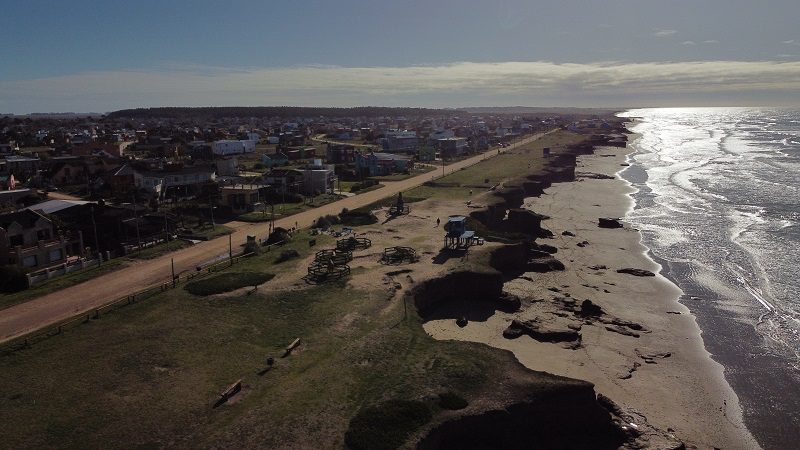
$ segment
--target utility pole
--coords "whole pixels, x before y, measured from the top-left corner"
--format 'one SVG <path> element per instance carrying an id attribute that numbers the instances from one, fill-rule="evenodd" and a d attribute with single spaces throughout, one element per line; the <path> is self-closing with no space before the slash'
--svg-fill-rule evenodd
<path id="1" fill-rule="evenodd" d="M 229 258 L 232 266 L 233 263 L 232 246 L 232 234 L 229 234 Z"/>
<path id="2" fill-rule="evenodd" d="M 176 285 L 175 269 L 174 266 L 174 258 L 171 258 L 171 265 L 172 279 L 172 283 L 174 289 Z"/>
<path id="3" fill-rule="evenodd" d="M 137 252 L 141 250 L 141 241 L 139 225 L 138 220 L 137 206 L 136 202 L 135 191 L 134 191 L 132 196 L 133 200 L 133 210 L 135 222 L 137 237 Z"/>
<path id="4" fill-rule="evenodd" d="M 169 242 L 170 238 L 168 226 L 167 212 L 165 208 L 164 215 L 165 237 L 165 242 Z"/>
<path id="5" fill-rule="evenodd" d="M 96 225 L 94 213 L 94 209 L 93 205 L 90 209 L 92 223 L 93 227 L 95 246 L 95 251 L 97 252 L 98 260 L 98 267 L 102 261 L 102 257 L 100 251 Z"/>
<path id="6" fill-rule="evenodd" d="M 210 212 L 211 218 L 212 230 L 215 229 L 215 224 L 213 212 L 214 208 L 213 199 L 210 199 Z"/>

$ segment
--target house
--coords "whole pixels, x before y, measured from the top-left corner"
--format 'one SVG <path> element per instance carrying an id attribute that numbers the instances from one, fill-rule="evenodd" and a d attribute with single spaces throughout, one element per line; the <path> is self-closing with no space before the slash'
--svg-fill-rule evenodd
<path id="1" fill-rule="evenodd" d="M 411 170 L 413 167 L 413 162 L 410 157 L 403 155 L 371 152 L 367 154 L 362 154 L 358 153 L 356 156 L 356 167 L 359 172 L 365 173 L 369 176 L 381 176 Z"/>
<path id="2" fill-rule="evenodd" d="M 178 224 L 176 218 L 169 214 L 160 213 L 156 214 L 146 214 L 147 208 L 139 205 L 125 204 L 118 206 L 100 205 L 92 203 L 80 204 L 74 201 L 72 206 L 62 208 L 56 204 L 48 207 L 54 210 L 50 215 L 56 217 L 66 228 L 79 231 L 83 237 L 85 245 L 94 248 L 96 244 L 100 248 L 93 251 L 109 252 L 111 257 L 125 254 L 138 244 L 164 238 L 165 226 L 171 231 L 176 229 Z"/>
<path id="3" fill-rule="evenodd" d="M 416 152 L 420 144 L 418 137 L 414 131 L 386 131 L 383 143 L 384 150 L 389 152 L 398 153 L 408 153 L 412 154 Z"/>
<path id="4" fill-rule="evenodd" d="M 11 155 L 5 158 L 5 163 L 2 167 L 2 174 L 14 174 L 18 180 L 25 180 L 38 173 L 39 167 L 41 160 L 37 158 L 26 157 L 26 156 Z"/>
<path id="5" fill-rule="evenodd" d="M 442 157 L 453 157 L 460 156 L 466 153 L 468 149 L 468 144 L 466 139 L 462 137 L 451 137 L 447 138 L 439 139 L 436 141 Z"/>
<path id="6" fill-rule="evenodd" d="M 212 142 L 211 146 L 213 154 L 220 156 L 239 154 L 251 153 L 255 152 L 255 146 L 258 141 L 248 140 L 220 140 Z"/>
<path id="7" fill-rule="evenodd" d="M 70 152 L 74 156 L 106 155 L 108 156 L 120 158 L 124 156 L 124 150 L 134 142 L 101 143 L 88 142 L 80 145 L 73 145 Z M 141 147 L 137 146 L 137 149 L 141 150 Z"/>
<path id="8" fill-rule="evenodd" d="M 316 159 L 310 164 L 301 170 L 303 178 L 301 191 L 307 195 L 316 195 L 324 193 L 332 193 L 336 182 L 336 176 L 334 170 L 335 165 L 323 165 L 320 159 Z"/>
<path id="9" fill-rule="evenodd" d="M 316 156 L 316 147 L 307 147 L 297 146 L 295 147 L 287 147 L 285 153 L 289 160 L 300 160 L 304 159 L 313 158 Z"/>
<path id="10" fill-rule="evenodd" d="M 418 149 L 417 153 L 417 157 L 418 161 L 422 161 L 426 162 L 435 161 L 437 152 L 435 148 L 427 146 L 423 146 Z"/>
<path id="11" fill-rule="evenodd" d="M 162 198 L 183 197 L 193 197 L 198 193 L 201 185 L 216 181 L 216 173 L 214 167 L 204 166 L 189 166 L 161 172 L 145 172 L 142 176 L 162 177 L 164 181 L 164 186 Z"/>
<path id="12" fill-rule="evenodd" d="M 240 170 L 238 160 L 236 157 L 231 157 L 229 158 L 224 158 L 216 160 L 216 173 L 220 176 L 239 176 Z"/>
<path id="13" fill-rule="evenodd" d="M 19 205 L 25 197 L 29 197 L 36 196 L 36 191 L 28 188 L 21 189 L 13 189 L 2 191 L 0 191 L 0 209 L 7 209 L 14 210 L 19 208 Z M 10 178 L 14 175 L 10 175 L 8 177 Z"/>
<path id="14" fill-rule="evenodd" d="M 221 195 L 221 205 L 229 207 L 233 213 L 239 214 L 249 212 L 253 212 L 262 202 L 268 186 L 263 184 L 237 184 L 235 185 L 221 187 L 220 191 Z"/>
<path id="15" fill-rule="evenodd" d="M 264 183 L 272 187 L 275 193 L 280 194 L 299 193 L 303 182 L 303 174 L 300 170 L 294 169 L 274 169 L 263 176 Z"/>
<path id="16" fill-rule="evenodd" d="M 0 145 L 0 156 L 10 155 L 19 150 L 19 148 L 15 145 L 17 144 L 7 143 L 3 143 L 1 144 Z"/>
<path id="17" fill-rule="evenodd" d="M 92 158 L 88 159 L 65 160 L 61 162 L 57 162 L 51 166 L 48 175 L 50 181 L 56 185 L 66 185 L 87 183 L 92 178 L 101 174 L 112 171 L 120 165 L 111 160 L 103 158 Z"/>
<path id="18" fill-rule="evenodd" d="M 289 163 L 289 159 L 287 155 L 281 151 L 277 151 L 277 152 L 271 155 L 263 154 L 261 158 L 263 164 L 269 168 L 286 165 Z"/>
<path id="19" fill-rule="evenodd" d="M 0 215 L 0 263 L 19 266 L 29 271 L 64 263 L 69 255 L 83 255 L 83 240 L 80 232 L 73 238 L 55 235 L 52 221 L 42 214 L 28 209 L 13 213 Z"/>
<path id="20" fill-rule="evenodd" d="M 434 145 L 437 140 L 451 138 L 455 137 L 454 130 L 438 130 L 434 131 L 428 136 L 428 140 L 429 144 Z"/>
<path id="21" fill-rule="evenodd" d="M 326 151 L 326 162 L 330 164 L 347 164 L 355 162 L 355 156 L 357 152 L 355 147 L 351 145 L 333 144 L 328 144 Z"/>

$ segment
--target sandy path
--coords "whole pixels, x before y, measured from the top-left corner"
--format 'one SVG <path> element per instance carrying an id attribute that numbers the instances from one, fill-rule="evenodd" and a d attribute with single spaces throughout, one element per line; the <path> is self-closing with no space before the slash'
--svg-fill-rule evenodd
<path id="1" fill-rule="evenodd" d="M 194 270 L 199 265 L 225 258 L 229 249 L 229 238 L 225 236 L 211 241 L 204 242 L 152 260 L 139 262 L 125 268 L 0 311 L 0 343 L 102 306 L 114 300 L 155 285 L 171 281 L 171 259 L 174 259 L 176 274 Z M 438 170 L 400 181 L 383 183 L 383 188 L 340 200 L 326 205 L 275 221 L 276 226 L 290 228 L 296 224 L 300 228 L 309 227 L 320 216 L 340 213 L 342 208 L 355 209 L 415 187 L 442 175 L 442 171 Z M 235 252 L 239 251 L 239 246 L 245 242 L 247 235 L 266 236 L 268 228 L 267 223 L 256 224 L 240 222 L 231 222 L 226 225 L 235 230 L 231 237 Z M 448 174 L 477 163 L 487 158 L 496 156 L 499 152 L 491 151 L 445 166 L 444 172 Z M 536 140 L 548 133 L 540 133 L 526 138 L 506 148 L 498 149 L 502 153 Z"/>

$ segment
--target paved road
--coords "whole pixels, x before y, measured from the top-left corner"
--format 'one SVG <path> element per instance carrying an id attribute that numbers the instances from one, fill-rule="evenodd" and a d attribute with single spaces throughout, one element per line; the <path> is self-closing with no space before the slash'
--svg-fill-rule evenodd
<path id="1" fill-rule="evenodd" d="M 229 242 L 227 236 L 204 242 L 152 260 L 137 262 L 122 269 L 0 311 L 0 343 L 69 318 L 95 309 L 122 297 L 171 280 L 171 261 L 174 257 L 175 274 L 194 270 L 197 266 L 214 260 L 223 259 L 228 254 Z M 309 227 L 320 215 L 337 214 L 344 208 L 354 209 L 413 188 L 442 175 L 441 169 L 400 181 L 384 182 L 383 188 L 347 198 L 284 218 L 275 221 L 275 226 L 289 228 L 296 225 L 300 228 Z M 246 240 L 246 235 L 266 236 L 268 229 L 267 223 L 256 224 L 239 222 L 225 224 L 234 229 L 232 240 L 235 253 Z M 445 166 L 445 173 L 448 174 L 499 154 L 492 150 L 486 153 Z M 531 136 L 499 151 L 504 152 L 538 139 L 546 133 Z"/>

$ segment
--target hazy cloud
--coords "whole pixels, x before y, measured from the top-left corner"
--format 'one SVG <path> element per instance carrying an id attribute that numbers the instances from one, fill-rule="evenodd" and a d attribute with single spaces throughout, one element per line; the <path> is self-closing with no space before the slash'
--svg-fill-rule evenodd
<path id="1" fill-rule="evenodd" d="M 693 41 L 689 40 L 682 42 L 682 45 L 687 46 L 694 46 L 697 44 Z"/>
<path id="2" fill-rule="evenodd" d="M 660 37 L 665 37 L 673 35 L 677 33 L 677 30 L 667 29 L 656 29 L 656 30 L 653 34 L 653 36 Z"/>
<path id="3" fill-rule="evenodd" d="M 59 77 L 0 82 L 0 112 L 63 111 L 102 111 L 137 106 L 274 105 L 323 105 L 343 106 L 368 105 L 446 106 L 518 104 L 544 102 L 553 104 L 582 106 L 590 103 L 621 104 L 627 99 L 661 95 L 677 100 L 684 98 L 694 102 L 697 93 L 718 93 L 720 97 L 734 99 L 739 95 L 768 92 L 785 101 L 797 101 L 800 90 L 800 62 L 782 61 L 769 62 L 704 61 L 694 62 L 559 64 L 548 62 L 457 63 L 441 65 L 398 67 L 362 67 L 308 66 L 252 69 L 172 65 L 160 70 L 95 71 Z"/>
<path id="4" fill-rule="evenodd" d="M 800 45 L 800 42 L 797 41 L 793 39 L 790 40 L 782 41 L 783 44 L 792 45 Z"/>
<path id="5" fill-rule="evenodd" d="M 717 44 L 720 42 L 717 40 L 706 40 L 702 42 L 705 44 Z"/>

